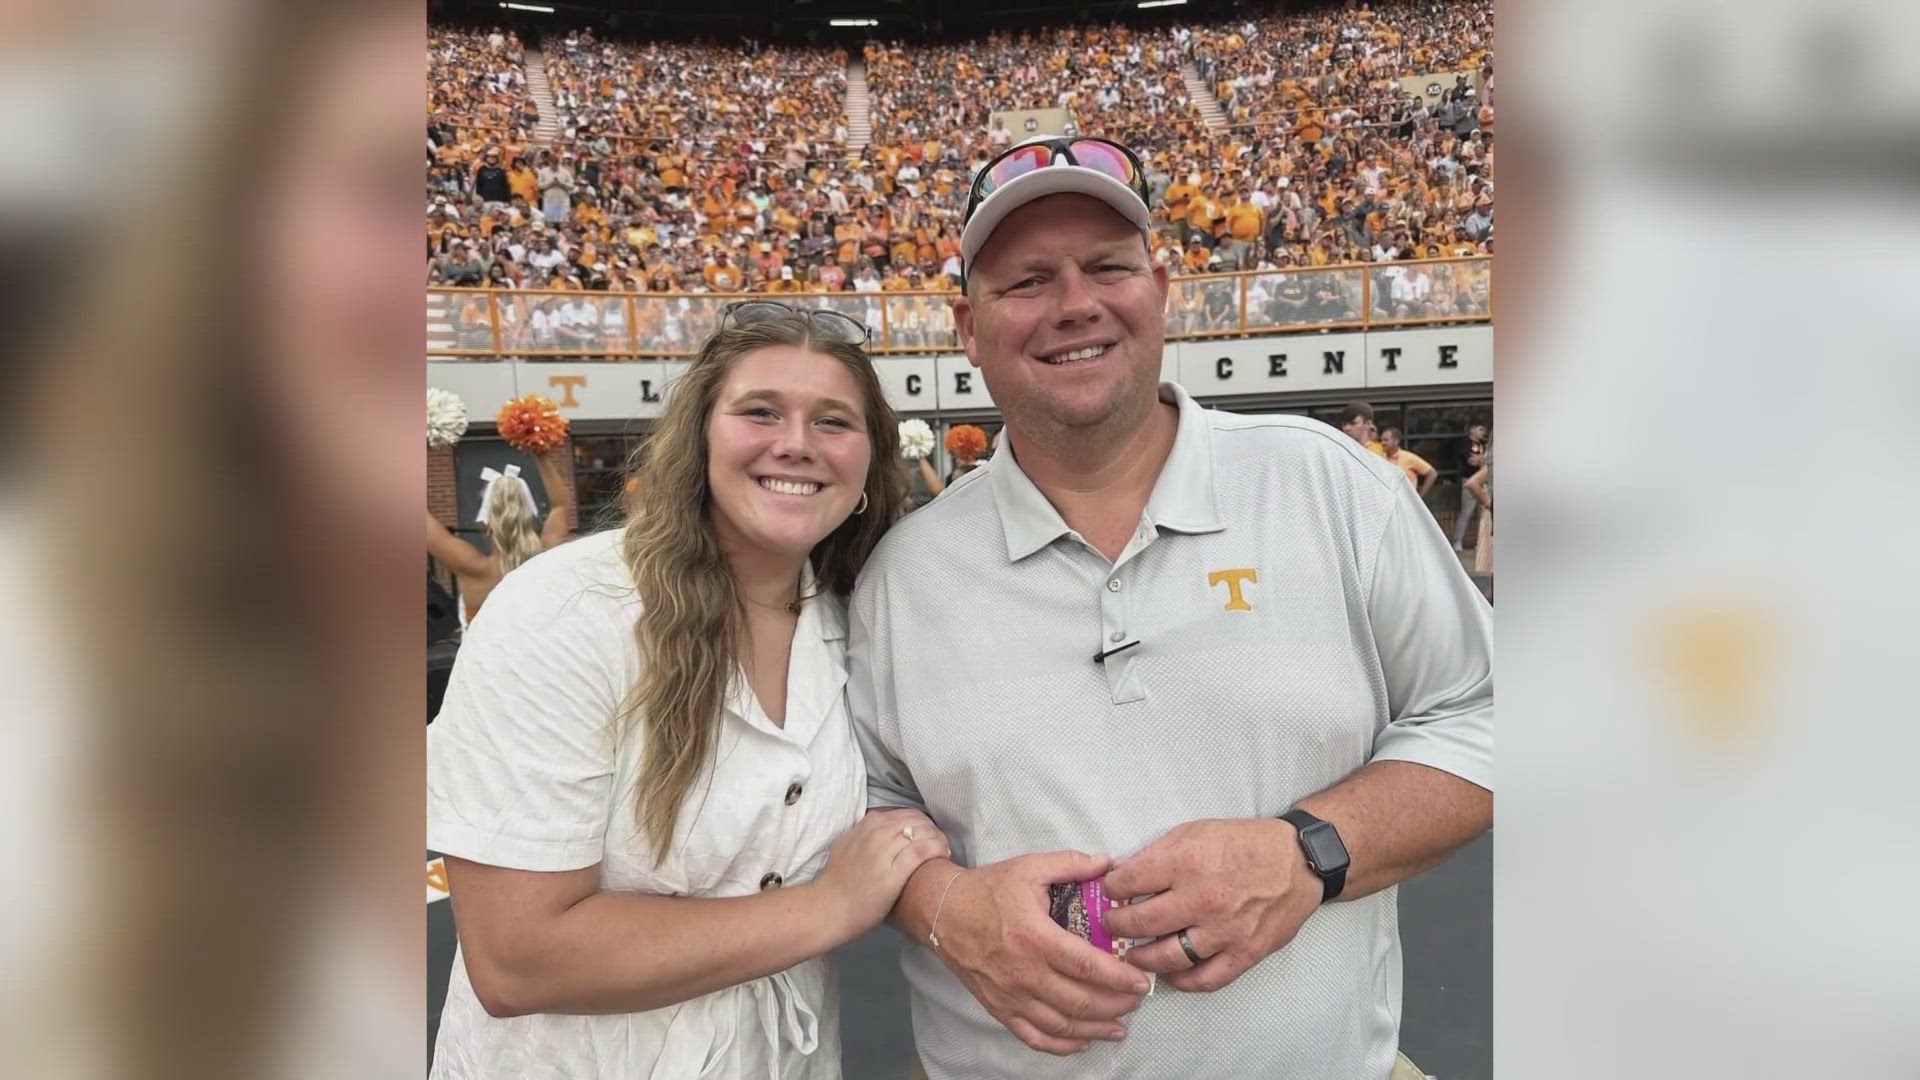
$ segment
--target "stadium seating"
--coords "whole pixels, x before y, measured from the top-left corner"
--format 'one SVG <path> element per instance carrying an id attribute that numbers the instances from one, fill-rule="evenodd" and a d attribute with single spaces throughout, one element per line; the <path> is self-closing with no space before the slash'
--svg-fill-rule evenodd
<path id="1" fill-rule="evenodd" d="M 994 112 L 1064 108 L 1080 131 L 1126 141 L 1146 160 L 1154 205 L 1153 248 L 1182 279 L 1169 304 L 1170 331 L 1187 334 L 1488 316 L 1491 302 L 1485 262 L 1393 264 L 1491 253 L 1494 168 L 1491 0 L 1292 13 L 1219 25 L 1075 26 L 942 44 L 870 43 L 864 49 L 871 141 L 849 142 L 847 54 L 833 49 L 612 42 L 584 29 L 549 38 L 535 54 L 510 33 L 432 27 L 429 37 L 428 285 L 681 296 L 685 303 L 632 306 L 609 298 L 516 295 L 480 332 L 479 305 L 450 291 L 430 306 L 435 346 L 458 349 L 498 332 L 505 346 L 571 341 L 585 351 L 658 335 L 696 341 L 720 306 L 697 296 L 765 292 L 878 294 L 835 301 L 857 317 L 885 315 L 891 344 L 905 348 L 950 346 L 953 330 L 941 294 L 957 288 L 959 223 L 969 178 L 992 153 L 1025 135 L 991 127 Z M 1455 79 L 1426 102 L 1402 80 L 1439 75 Z M 567 319 L 597 327 L 590 342 L 565 329 Z M 1209 122 L 1211 92 L 1226 119 Z"/>

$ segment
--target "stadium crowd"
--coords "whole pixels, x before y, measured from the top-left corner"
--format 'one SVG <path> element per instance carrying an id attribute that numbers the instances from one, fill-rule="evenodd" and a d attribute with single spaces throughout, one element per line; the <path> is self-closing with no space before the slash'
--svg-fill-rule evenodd
<path id="1" fill-rule="evenodd" d="M 872 142 L 856 155 L 846 152 L 845 57 L 840 51 L 605 41 L 585 29 L 545 43 L 545 71 L 558 115 L 541 118 L 526 88 L 525 49 L 512 33 L 436 29 L 430 34 L 428 284 L 587 293 L 513 299 L 499 316 L 510 343 L 593 350 L 634 338 L 699 341 L 722 306 L 699 295 L 750 292 L 845 292 L 833 304 L 877 327 L 884 306 L 893 345 L 952 345 L 951 322 L 939 293 L 957 289 L 960 220 L 970 177 L 995 153 L 1026 135 L 992 121 L 993 112 L 1061 107 L 1083 133 L 1111 136 L 1141 153 L 1154 206 L 1151 246 L 1182 277 L 1258 270 L 1256 276 L 1179 282 L 1168 312 L 1173 333 L 1235 332 L 1241 324 L 1278 326 L 1485 315 L 1490 311 L 1486 264 L 1384 265 L 1492 251 L 1493 85 L 1490 1 L 1297 13 L 1218 26 L 1148 31 L 1090 25 L 944 45 L 868 44 L 865 57 L 872 104 Z M 1181 79 L 1181 61 L 1190 60 L 1230 116 L 1227 129 L 1208 129 Z M 642 326 L 625 326 L 627 305 L 593 298 L 594 292 L 676 294 L 676 302 L 636 305 Z M 1461 73 L 1431 104 L 1401 80 L 1443 71 Z M 452 315 L 464 338 L 486 332 L 465 300 Z M 531 137 L 544 118 L 551 142 Z"/>
<path id="2" fill-rule="evenodd" d="M 868 44 L 865 53 L 867 80 L 872 94 L 874 138 L 907 145 L 924 140 L 951 149 L 972 168 L 1024 136 L 993 120 L 995 112 L 1064 109 L 1077 133 L 1098 134 L 1139 148 L 1198 137 L 1203 127 L 1180 75 L 1180 55 L 1171 33 L 1136 31 L 1122 25 L 1067 27 L 1015 35 L 997 34 L 961 45 Z"/>
<path id="3" fill-rule="evenodd" d="M 657 42 L 634 46 L 598 41 L 587 31 L 568 35 L 545 59 L 564 141 L 605 145 L 598 153 L 611 153 L 621 141 L 634 139 L 760 142 L 783 149 L 793 143 L 843 143 L 847 56 L 842 50 L 790 48 L 749 50 Z"/>
<path id="4" fill-rule="evenodd" d="M 476 33 L 433 28 L 428 32 L 428 129 L 446 132 L 456 128 L 510 128 L 533 124 L 538 113 L 527 92 L 523 46 L 516 35 L 498 30 Z"/>

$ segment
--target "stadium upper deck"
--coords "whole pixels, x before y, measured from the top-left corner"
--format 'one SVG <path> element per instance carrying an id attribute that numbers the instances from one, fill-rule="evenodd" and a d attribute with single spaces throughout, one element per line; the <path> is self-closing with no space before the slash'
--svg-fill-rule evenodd
<path id="1" fill-rule="evenodd" d="M 1062 107 L 1081 131 L 1119 137 L 1143 152 L 1156 205 L 1153 244 L 1177 274 L 1397 262 L 1490 253 L 1493 229 L 1493 89 L 1490 1 L 1307 12 L 1242 21 L 1141 30 L 1118 26 L 1074 26 L 935 45 L 872 42 L 863 50 L 872 142 L 852 145 L 846 95 L 849 58 L 838 50 L 609 41 L 586 29 L 553 33 L 536 53 L 509 33 L 435 28 L 429 38 L 428 283 L 518 289 L 692 293 L 952 290 L 957 277 L 958 220 L 971 172 L 1016 134 L 991 125 L 995 111 Z M 1187 76 L 1226 111 L 1226 126 L 1208 126 Z M 1409 93 L 1404 80 L 1446 73 L 1441 94 Z M 1222 317 L 1202 309 L 1178 316 L 1205 326 Z M 1433 301 L 1404 297 L 1413 316 Z"/>

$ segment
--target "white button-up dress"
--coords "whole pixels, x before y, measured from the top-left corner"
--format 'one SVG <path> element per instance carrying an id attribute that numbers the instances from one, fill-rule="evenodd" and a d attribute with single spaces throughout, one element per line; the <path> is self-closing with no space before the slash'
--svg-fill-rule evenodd
<path id="1" fill-rule="evenodd" d="M 566 871 L 599 864 L 603 889 L 691 897 L 741 896 L 810 881 L 825 864 L 830 844 L 865 811 L 865 771 L 851 734 L 844 697 L 846 625 L 842 601 L 826 595 L 805 604 L 792 646 L 785 727 L 772 724 L 738 672 L 727 701 L 710 786 L 695 786 L 682 811 L 672 851 L 660 865 L 635 816 L 635 792 L 645 744 L 637 727 L 622 739 L 615 721 L 639 677 L 641 662 L 633 630 L 640 607 L 615 531 L 586 537 L 525 562 L 498 585 L 462 643 L 442 709 L 428 731 L 428 847 L 484 864 L 534 871 Z M 837 997 L 826 957 L 659 1010 L 619 1015 L 531 1015 L 501 1019 L 484 1013 L 459 956 L 455 959 L 430 1077 L 465 1080 L 578 1077 L 831 1079 L 840 1076 Z"/>

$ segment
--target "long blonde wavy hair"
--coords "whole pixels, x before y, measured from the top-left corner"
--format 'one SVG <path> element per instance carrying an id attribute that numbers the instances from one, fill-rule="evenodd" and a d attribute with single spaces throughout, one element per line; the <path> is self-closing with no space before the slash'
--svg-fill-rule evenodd
<path id="1" fill-rule="evenodd" d="M 504 477 L 494 482 L 487 494 L 487 530 L 503 576 L 543 550 L 542 523 L 526 482 L 516 477 Z"/>
<path id="2" fill-rule="evenodd" d="M 861 388 L 872 454 L 864 489 L 868 503 L 815 546 L 809 558 L 818 591 L 846 596 L 874 546 L 906 505 L 907 481 L 899 459 L 897 422 L 868 355 L 861 347 L 815 337 L 807 320 L 796 317 L 723 328 L 706 340 L 688 371 L 676 383 L 655 432 L 629 471 L 639 481 L 629 500 L 622 548 L 643 606 L 635 628 L 644 670 L 622 713 L 622 734 L 644 726 L 645 752 L 637 792 L 636 819 L 662 859 L 668 853 L 684 800 L 711 764 L 727 689 L 737 670 L 737 647 L 744 634 L 744 605 L 719 543 L 710 508 L 708 430 L 719 394 L 733 365 L 746 354 L 771 346 L 798 346 L 841 362 Z"/>

